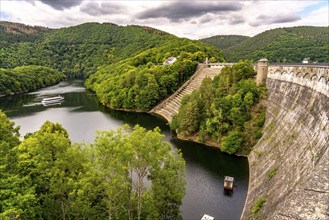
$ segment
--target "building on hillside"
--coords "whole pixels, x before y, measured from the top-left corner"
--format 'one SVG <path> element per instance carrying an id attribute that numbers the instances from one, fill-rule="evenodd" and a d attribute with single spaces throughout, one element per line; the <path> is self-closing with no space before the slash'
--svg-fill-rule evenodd
<path id="1" fill-rule="evenodd" d="M 166 59 L 163 63 L 163 65 L 170 65 L 177 61 L 178 60 L 174 57 L 170 57 Z"/>

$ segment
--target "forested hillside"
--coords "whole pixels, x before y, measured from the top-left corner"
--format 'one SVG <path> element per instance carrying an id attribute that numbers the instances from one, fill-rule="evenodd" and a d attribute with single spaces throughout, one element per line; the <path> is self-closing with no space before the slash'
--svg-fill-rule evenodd
<path id="1" fill-rule="evenodd" d="M 208 57 L 214 60 L 223 61 L 222 52 L 212 47 L 197 41 L 193 41 L 186 39 L 177 39 L 169 42 L 165 45 L 152 48 L 132 57 L 110 65 L 105 65 L 99 68 L 96 74 L 92 75 L 86 82 L 87 87 L 95 92 L 102 103 L 112 108 L 139 110 L 145 111 L 150 109 L 158 102 L 175 91 L 195 72 L 198 62 L 203 62 Z M 164 65 L 163 62 L 167 57 L 177 57 L 177 61 L 170 65 Z"/>
<path id="2" fill-rule="evenodd" d="M 0 96 L 27 92 L 32 91 L 47 86 L 55 84 L 66 78 L 65 74 L 59 73 L 59 72 L 47 67 L 37 66 L 24 66 L 20 67 L 17 67 L 13 69 L 4 69 L 0 68 Z"/>
<path id="3" fill-rule="evenodd" d="M 239 35 L 216 35 L 218 36 L 213 36 L 208 38 L 200 39 L 200 41 L 213 45 L 221 49 L 224 49 L 233 46 L 242 42 L 245 40 L 249 39 L 251 37 Z"/>
<path id="4" fill-rule="evenodd" d="M 224 52 L 226 58 L 230 61 L 235 62 L 242 59 L 250 59 L 256 61 L 265 57 L 271 62 L 302 62 L 303 59 L 309 57 L 311 62 L 329 62 L 329 27 L 306 27 L 279 28 L 266 31 L 231 47 L 225 49 Z"/>
<path id="5" fill-rule="evenodd" d="M 151 28 L 138 26 L 129 26 L 123 27 L 108 23 L 98 24 L 100 23 L 86 23 L 81 25 L 71 27 L 49 30 L 41 34 L 39 28 L 30 27 L 31 33 L 22 41 L 14 42 L 13 37 L 21 38 L 21 34 L 14 34 L 6 31 L 7 29 L 3 27 L 1 33 L 3 40 L 0 52 L 0 67 L 5 68 L 12 68 L 25 65 L 38 65 L 50 67 L 64 73 L 69 77 L 87 77 L 95 72 L 98 66 L 105 64 L 112 63 L 131 56 L 150 48 L 162 45 L 174 39 L 180 39 L 172 35 Z M 17 27 L 17 24 L 12 25 Z"/>

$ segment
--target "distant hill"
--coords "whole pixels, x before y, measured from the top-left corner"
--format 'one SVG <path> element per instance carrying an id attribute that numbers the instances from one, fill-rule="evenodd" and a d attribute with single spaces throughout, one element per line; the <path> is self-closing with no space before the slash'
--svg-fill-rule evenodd
<path id="1" fill-rule="evenodd" d="M 0 22 L 0 68 L 14 68 L 18 66 L 35 65 L 50 67 L 64 73 L 70 77 L 87 77 L 96 72 L 97 68 L 102 65 L 114 63 L 138 54 L 149 49 L 171 44 L 177 42 L 188 45 L 192 42 L 198 47 L 209 47 L 208 45 L 198 41 L 187 40 L 179 38 L 173 35 L 150 27 L 133 25 L 121 26 L 110 23 L 86 23 L 75 26 L 56 29 L 50 29 L 42 27 L 29 26 L 23 24 L 7 22 Z M 175 53 L 175 49 L 169 49 L 165 54 Z M 217 52 L 221 57 L 223 52 Z M 207 51 L 201 48 L 200 51 Z M 185 51 L 190 51 L 187 47 Z M 212 50 L 216 50 L 214 46 Z"/>
<path id="2" fill-rule="evenodd" d="M 305 26 L 301 27 L 281 28 L 266 31 L 235 45 L 224 49 L 224 53 L 227 60 L 234 62 L 243 59 L 250 59 L 255 61 L 265 57 L 271 62 L 302 62 L 303 58 L 309 57 L 312 62 L 316 61 L 319 62 L 329 62 L 329 27 L 316 27 Z"/>
<path id="3" fill-rule="evenodd" d="M 233 46 L 242 42 L 245 40 L 249 39 L 251 37 L 239 35 L 216 35 L 218 36 L 213 36 L 208 38 L 200 39 L 200 41 L 213 45 L 221 49 L 224 49 Z"/>
<path id="4" fill-rule="evenodd" d="M 140 26 L 120 26 L 109 23 L 87 23 L 76 26 L 68 27 L 57 29 L 50 29 L 39 27 L 35 27 L 22 24 L 7 22 L 0 22 L 0 50 L 3 50 L 0 54 L 0 68 L 14 68 L 18 66 L 37 65 L 50 67 L 64 73 L 70 77 L 86 77 L 96 72 L 97 67 L 101 65 L 118 61 L 136 54 L 153 47 L 167 43 L 167 42 L 178 38 L 170 34 L 151 28 Z"/>

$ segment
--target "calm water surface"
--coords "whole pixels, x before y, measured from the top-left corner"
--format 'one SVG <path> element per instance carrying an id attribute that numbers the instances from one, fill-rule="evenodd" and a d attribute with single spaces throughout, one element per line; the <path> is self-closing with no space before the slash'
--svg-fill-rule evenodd
<path id="1" fill-rule="evenodd" d="M 96 97 L 91 93 L 85 90 L 83 86 L 83 81 L 74 80 L 62 82 L 60 84 L 42 89 L 38 91 L 26 94 L 0 98 L 0 107 L 16 124 L 21 126 L 20 132 L 22 136 L 28 132 L 33 132 L 39 129 L 42 124 L 47 120 L 60 123 L 69 132 L 70 138 L 73 142 L 92 142 L 94 138 L 96 130 L 104 130 L 115 129 L 120 126 L 126 124 L 133 125 L 138 124 L 148 129 L 152 129 L 158 126 L 165 136 L 166 141 L 170 142 L 174 147 L 181 149 L 184 158 L 186 162 L 186 192 L 181 209 L 182 213 L 184 219 L 200 219 L 205 213 L 212 216 L 216 219 L 239 219 L 243 208 L 247 192 L 248 184 L 248 162 L 246 158 L 231 156 L 221 153 L 219 150 L 205 147 L 202 145 L 176 139 L 163 119 L 144 113 L 131 113 L 109 110 L 98 104 Z M 61 105 L 43 106 L 40 101 L 46 97 L 56 96 L 61 95 L 66 99 Z M 235 189 L 233 193 L 226 193 L 223 189 L 223 180 L 225 175 L 235 176 Z"/>

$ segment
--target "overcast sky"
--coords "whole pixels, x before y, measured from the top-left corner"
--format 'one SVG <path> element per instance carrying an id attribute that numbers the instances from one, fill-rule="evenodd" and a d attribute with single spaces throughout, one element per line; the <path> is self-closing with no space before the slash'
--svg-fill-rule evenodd
<path id="1" fill-rule="evenodd" d="M 329 8 L 327 0 L 313 1 L 304 0 L 266 1 L 259 0 L 247 1 L 241 1 L 219 0 L 215 1 L 199 0 L 169 0 L 153 1 L 155 0 L 141 1 L 110 0 L 104 1 L 80 0 L 0 0 L 0 20 L 5 21 L 19 22 L 31 25 L 45 26 L 52 28 L 56 28 L 75 25 L 87 22 L 109 22 L 121 25 L 128 25 L 132 24 L 150 26 L 173 34 L 180 37 L 186 37 L 192 39 L 198 39 L 218 35 L 236 34 L 252 36 L 269 29 L 280 27 L 303 26 L 329 26 Z"/>

